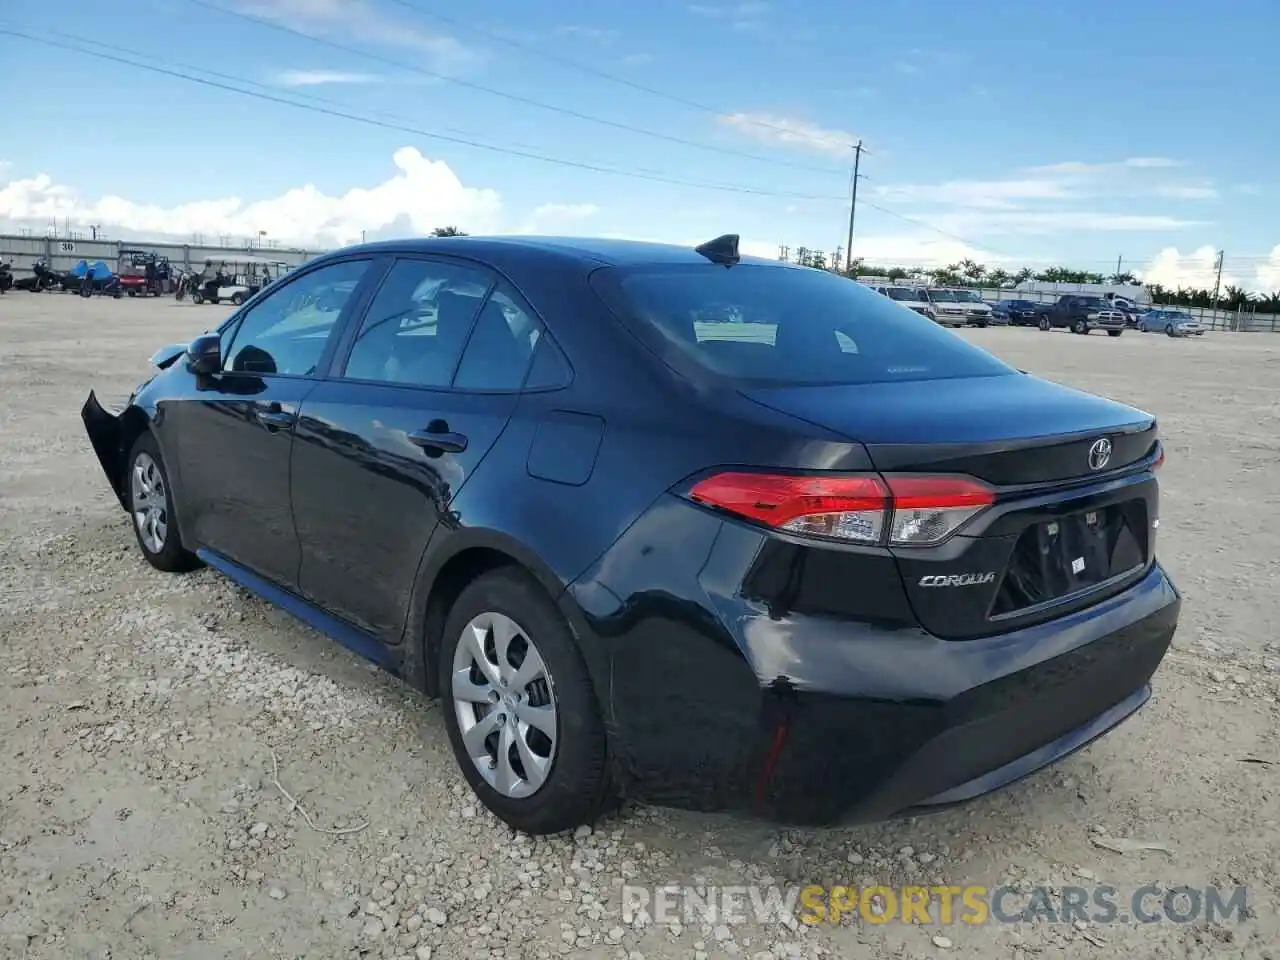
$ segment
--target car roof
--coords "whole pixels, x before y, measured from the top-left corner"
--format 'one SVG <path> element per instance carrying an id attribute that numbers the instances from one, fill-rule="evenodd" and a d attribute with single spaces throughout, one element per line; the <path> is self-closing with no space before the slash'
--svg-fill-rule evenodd
<path id="1" fill-rule="evenodd" d="M 480 259 L 496 258 L 505 260 L 522 253 L 573 262 L 586 266 L 616 266 L 667 263 L 705 264 L 710 262 L 691 246 L 618 239 L 512 235 L 506 236 L 426 237 L 384 241 L 353 246 L 330 252 L 326 257 L 362 252 L 387 254 L 420 253 L 465 256 Z M 800 269 L 809 269 L 773 259 L 742 256 L 740 262 Z"/>

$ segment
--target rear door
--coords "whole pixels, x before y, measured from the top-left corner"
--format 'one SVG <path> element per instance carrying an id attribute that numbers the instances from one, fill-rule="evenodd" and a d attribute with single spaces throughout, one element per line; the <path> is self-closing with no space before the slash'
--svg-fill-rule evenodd
<path id="1" fill-rule="evenodd" d="M 530 311 L 487 269 L 469 262 L 407 256 L 394 262 L 358 325 L 353 323 L 334 362 L 332 377 L 317 386 L 304 403 L 293 454 L 292 504 L 301 546 L 300 588 L 307 597 L 390 644 L 398 641 L 421 560 L 437 524 L 467 522 L 451 513 L 453 499 L 499 437 L 514 409 L 538 332 Z"/>

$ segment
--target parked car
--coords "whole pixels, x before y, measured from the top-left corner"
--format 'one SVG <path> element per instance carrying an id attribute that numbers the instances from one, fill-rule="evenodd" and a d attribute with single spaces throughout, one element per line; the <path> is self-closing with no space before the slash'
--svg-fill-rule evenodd
<path id="1" fill-rule="evenodd" d="M 929 288 L 927 294 L 935 309 L 937 322 L 950 326 L 972 326 L 985 327 L 990 323 L 991 309 L 975 291 L 965 289 Z"/>
<path id="2" fill-rule="evenodd" d="M 904 285 L 878 285 L 870 288 L 881 295 L 886 297 L 915 312 L 932 320 L 937 320 L 936 309 L 923 288 Z"/>
<path id="3" fill-rule="evenodd" d="M 689 248 L 615 241 L 519 237 L 411 240 L 356 246 L 318 257 L 272 285 L 208 334 L 154 355 L 155 371 L 117 412 L 90 393 L 81 412 L 91 444 L 151 566 L 176 572 L 205 563 L 442 700 L 442 719 L 459 766 L 481 802 L 515 829 L 546 834 L 591 821 L 621 797 L 706 810 L 737 809 L 795 824 L 874 819 L 952 804 L 1003 786 L 1084 746 L 1141 708 L 1177 625 L 1181 599 L 1154 556 L 1162 446 L 1151 414 L 1028 375 L 859 285 L 827 272 L 739 255 L 735 236 Z"/>
<path id="4" fill-rule="evenodd" d="M 1038 321 L 1038 309 L 1041 304 L 1030 300 L 1013 299 L 997 301 L 992 309 L 993 322 L 1002 322 L 1016 326 L 1036 326 Z"/>
<path id="5" fill-rule="evenodd" d="M 1074 333 L 1085 335 L 1094 329 L 1103 329 L 1112 337 L 1119 337 L 1127 327 L 1127 320 L 1123 312 L 1111 307 L 1101 297 L 1074 295 L 1064 295 L 1052 304 L 1039 306 L 1037 316 L 1040 329 L 1047 332 L 1055 328 L 1068 328 Z"/>
<path id="6" fill-rule="evenodd" d="M 1163 332 L 1172 337 L 1196 335 L 1204 335 L 1204 326 L 1190 314 L 1184 311 L 1165 309 L 1155 309 L 1143 314 L 1138 321 L 1137 329 L 1142 332 Z"/>

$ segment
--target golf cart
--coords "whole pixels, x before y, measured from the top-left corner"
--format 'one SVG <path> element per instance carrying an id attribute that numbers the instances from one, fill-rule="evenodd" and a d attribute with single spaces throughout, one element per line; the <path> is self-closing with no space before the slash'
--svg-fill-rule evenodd
<path id="1" fill-rule="evenodd" d="M 229 301 L 236 305 L 242 304 L 266 286 L 278 280 L 290 270 L 291 266 L 283 261 L 249 257 L 220 265 L 217 279 L 208 285 L 197 281 L 191 292 L 192 301 L 197 304 Z"/>
<path id="2" fill-rule="evenodd" d="M 122 250 L 119 259 L 119 273 L 121 287 L 128 296 L 133 297 L 138 296 L 161 295 L 165 285 L 170 280 L 171 270 L 168 258 L 159 255 L 152 251 L 138 250 Z"/>

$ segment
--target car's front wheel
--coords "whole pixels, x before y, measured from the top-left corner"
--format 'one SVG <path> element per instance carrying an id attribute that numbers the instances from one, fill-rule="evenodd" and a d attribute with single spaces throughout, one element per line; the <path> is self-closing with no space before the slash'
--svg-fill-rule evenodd
<path id="1" fill-rule="evenodd" d="M 1121 336 L 1123 332 L 1122 330 L 1108 330 L 1108 335 L 1113 338 Z"/>
<path id="2" fill-rule="evenodd" d="M 1072 328 L 1074 333 L 1081 335 L 1087 335 L 1089 332 L 1089 328 L 1087 324 L 1084 320 L 1076 320 Z"/>
<path id="3" fill-rule="evenodd" d="M 525 573 L 505 568 L 482 576 L 465 588 L 447 617 L 438 665 L 446 726 L 454 754 L 469 784 L 487 808 L 513 828 L 532 834 L 554 834 L 595 820 L 613 798 L 606 735 L 591 681 L 567 623 L 541 586 Z"/>
<path id="4" fill-rule="evenodd" d="M 145 431 L 135 443 L 129 455 L 126 491 L 134 532 L 143 555 L 151 565 L 165 572 L 181 572 L 199 566 L 199 560 L 185 548 L 174 518 L 173 495 L 161 453 L 153 435 Z"/>
<path id="5" fill-rule="evenodd" d="M 1051 324 L 1049 318 L 1042 316 L 1039 321 L 1039 329 L 1043 332 L 1051 332 Z"/>

